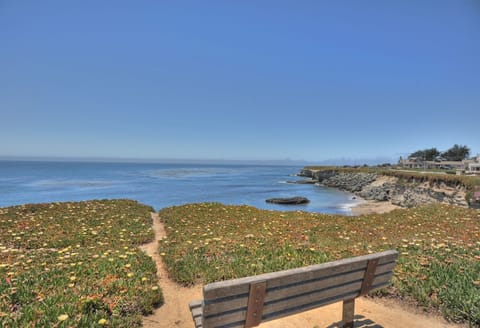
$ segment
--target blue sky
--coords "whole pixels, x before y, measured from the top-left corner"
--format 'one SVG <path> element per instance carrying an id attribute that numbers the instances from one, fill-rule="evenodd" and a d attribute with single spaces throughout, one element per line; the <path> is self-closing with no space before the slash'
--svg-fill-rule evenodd
<path id="1" fill-rule="evenodd" d="M 340 158 L 392 158 L 419 149 L 434 147 L 444 150 L 456 143 L 469 146 L 474 154 L 480 153 L 480 5 L 477 0 L 386 1 L 25 1 L 2 0 L 0 4 L 0 156 L 27 156 L 234 159 L 301 159 L 313 161 Z"/>

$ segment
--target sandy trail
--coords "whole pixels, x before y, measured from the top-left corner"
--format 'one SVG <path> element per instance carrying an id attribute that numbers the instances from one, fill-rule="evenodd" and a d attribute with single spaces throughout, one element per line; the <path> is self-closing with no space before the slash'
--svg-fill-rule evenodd
<path id="1" fill-rule="evenodd" d="M 169 279 L 161 257 L 157 252 L 159 240 L 166 235 L 164 227 L 156 213 L 152 213 L 153 223 L 153 229 L 155 233 L 155 240 L 140 247 L 156 262 L 159 283 L 164 295 L 164 304 L 151 315 L 144 317 L 143 322 L 144 327 L 154 328 L 194 328 L 193 321 L 188 306 L 190 301 L 202 298 L 202 286 L 195 286 L 190 288 L 182 287 Z M 457 328 L 466 326 L 452 324 L 448 323 L 442 318 L 422 313 L 419 309 L 405 306 L 396 301 L 383 299 L 375 300 L 364 298 L 357 298 L 355 306 L 355 327 L 370 328 Z M 259 328 L 296 328 L 301 327 L 332 328 L 341 327 L 342 303 L 336 303 L 331 305 L 261 324 Z"/>
<path id="2" fill-rule="evenodd" d="M 166 234 L 164 227 L 156 213 L 152 213 L 153 223 L 153 228 L 155 235 L 155 239 L 151 242 L 140 247 L 143 250 L 155 261 L 157 268 L 157 274 L 164 298 L 164 305 L 154 311 L 152 315 L 144 317 L 143 324 L 144 327 L 167 328 L 182 327 L 189 328 L 193 328 L 193 322 L 188 305 L 190 301 L 202 298 L 202 286 L 196 286 L 189 288 L 180 286 L 168 278 L 168 275 L 160 255 L 158 253 L 158 243 Z"/>

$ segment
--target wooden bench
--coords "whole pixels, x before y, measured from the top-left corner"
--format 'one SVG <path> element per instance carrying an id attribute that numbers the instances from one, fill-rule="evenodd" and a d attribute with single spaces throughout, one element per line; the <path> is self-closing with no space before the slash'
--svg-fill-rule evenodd
<path id="1" fill-rule="evenodd" d="M 353 327 L 355 298 L 366 294 L 370 291 L 387 286 L 393 274 L 398 252 L 392 250 L 383 252 L 300 268 L 276 272 L 208 284 L 203 289 L 203 300 L 191 302 L 189 305 L 196 328 L 225 327 L 255 327 L 263 321 L 271 320 L 312 309 L 336 302 L 343 301 L 343 327 Z"/>

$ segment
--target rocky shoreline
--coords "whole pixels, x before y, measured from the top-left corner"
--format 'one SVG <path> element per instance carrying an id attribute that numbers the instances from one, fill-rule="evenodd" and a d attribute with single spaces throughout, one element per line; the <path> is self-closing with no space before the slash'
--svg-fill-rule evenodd
<path id="1" fill-rule="evenodd" d="M 402 180 L 396 177 L 363 172 L 345 172 L 333 170 L 315 170 L 305 168 L 297 175 L 310 178 L 317 184 L 335 188 L 353 193 L 364 199 L 383 202 L 388 202 L 394 205 L 402 207 L 413 207 L 426 204 L 435 203 L 442 203 L 465 207 L 469 207 L 466 199 L 466 187 L 458 185 L 449 185 L 444 182 L 439 182 L 431 184 L 428 182 Z"/>

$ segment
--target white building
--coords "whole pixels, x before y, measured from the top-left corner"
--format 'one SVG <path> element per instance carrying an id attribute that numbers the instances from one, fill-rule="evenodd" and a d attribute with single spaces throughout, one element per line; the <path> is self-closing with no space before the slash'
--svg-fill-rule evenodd
<path id="1" fill-rule="evenodd" d="M 417 168 L 432 169 L 444 169 L 457 170 L 457 174 L 471 174 L 480 175 L 480 155 L 477 155 L 477 157 L 473 159 L 466 160 L 460 161 L 425 161 L 420 158 L 414 157 L 409 158 L 405 159 L 401 158 L 400 159 L 398 164 L 403 167 L 413 169 Z"/>
<path id="2" fill-rule="evenodd" d="M 472 161 L 469 161 L 465 170 L 466 175 L 467 174 L 471 174 L 480 175 L 480 155 L 476 155 L 478 156 Z"/>

